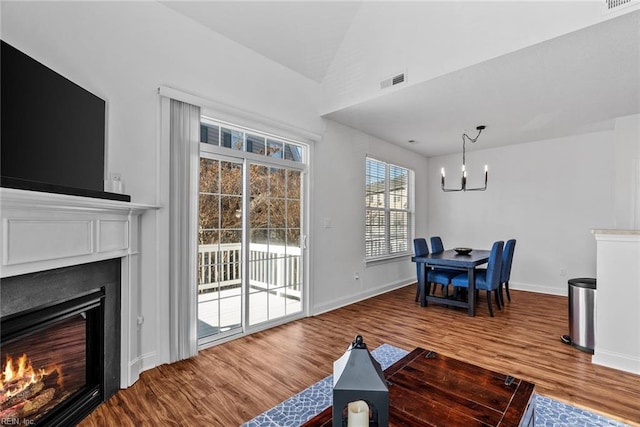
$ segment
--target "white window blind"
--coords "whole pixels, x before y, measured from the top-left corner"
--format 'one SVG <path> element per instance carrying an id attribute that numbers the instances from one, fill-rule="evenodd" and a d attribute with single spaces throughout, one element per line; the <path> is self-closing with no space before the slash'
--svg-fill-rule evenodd
<path id="1" fill-rule="evenodd" d="M 411 233 L 411 217 L 412 213 L 410 179 L 411 170 L 368 157 L 366 157 L 365 204 L 366 208 L 365 219 L 365 252 L 367 260 L 389 257 L 408 252 Z"/>

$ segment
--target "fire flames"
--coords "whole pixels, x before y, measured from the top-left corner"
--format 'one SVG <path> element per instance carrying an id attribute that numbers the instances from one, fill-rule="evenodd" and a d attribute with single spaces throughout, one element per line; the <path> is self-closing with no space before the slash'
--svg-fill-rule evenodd
<path id="1" fill-rule="evenodd" d="M 30 360 L 25 353 L 23 355 L 14 360 L 9 354 L 0 376 L 0 417 L 4 419 L 11 417 L 23 417 L 34 413 L 53 399 L 62 377 L 58 367 L 54 367 L 34 369 Z"/>
<path id="2" fill-rule="evenodd" d="M 46 371 L 43 369 L 34 370 L 26 354 L 24 354 L 17 359 L 17 365 L 13 360 L 11 356 L 7 356 L 7 360 L 4 368 L 2 377 L 0 380 L 0 401 L 18 394 L 25 390 L 31 384 L 37 383 L 46 375 Z M 8 389 L 4 390 L 7 383 Z"/>

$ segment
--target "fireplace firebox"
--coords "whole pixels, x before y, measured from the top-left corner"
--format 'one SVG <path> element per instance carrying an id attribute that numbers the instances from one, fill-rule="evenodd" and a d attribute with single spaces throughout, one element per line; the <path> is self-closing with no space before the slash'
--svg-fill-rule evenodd
<path id="1" fill-rule="evenodd" d="M 0 358 L 0 425 L 72 426 L 76 424 L 117 390 L 119 374 L 119 305 L 120 259 L 115 259 L 2 279 L 0 283 L 0 300 L 2 308 Z"/>
<path id="2" fill-rule="evenodd" d="M 4 320 L 2 326 L 2 344 L 0 352 L 3 363 L 0 384 L 0 425 L 13 425 L 58 424 L 71 425 L 102 401 L 101 379 L 102 373 L 101 349 L 103 316 L 102 303 L 104 292 L 100 291 L 48 307 L 38 308 Z"/>

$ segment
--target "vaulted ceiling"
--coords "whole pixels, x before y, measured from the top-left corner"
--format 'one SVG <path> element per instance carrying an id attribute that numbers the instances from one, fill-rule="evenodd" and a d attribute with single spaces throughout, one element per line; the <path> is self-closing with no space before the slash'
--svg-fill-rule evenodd
<path id="1" fill-rule="evenodd" d="M 479 143 L 468 149 L 478 149 L 566 136 L 612 128 L 615 118 L 640 112 L 640 1 L 633 0 L 620 11 L 606 11 L 602 1 L 566 2 L 439 2 L 263 1 L 243 2 L 162 1 L 165 6 L 320 84 L 324 95 L 320 115 L 427 156 L 441 155 L 461 151 L 461 133 L 475 134 L 476 125 L 488 126 Z M 405 73 L 405 82 L 383 89 L 379 83 L 399 73 Z"/>

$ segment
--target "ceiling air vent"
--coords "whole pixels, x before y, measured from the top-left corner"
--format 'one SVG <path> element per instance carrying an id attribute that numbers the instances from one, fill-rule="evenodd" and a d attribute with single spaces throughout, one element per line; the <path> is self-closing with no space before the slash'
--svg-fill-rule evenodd
<path id="1" fill-rule="evenodd" d="M 613 11 L 624 7 L 629 6 L 632 4 L 636 4 L 639 2 L 636 0 L 605 0 L 605 9 L 608 11 Z"/>
<path id="2" fill-rule="evenodd" d="M 386 79 L 381 82 L 380 85 L 381 89 L 382 89 L 402 83 L 406 81 L 406 73 L 404 72 L 399 74 L 392 77 Z"/>

